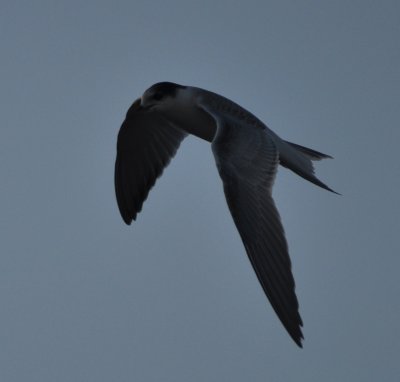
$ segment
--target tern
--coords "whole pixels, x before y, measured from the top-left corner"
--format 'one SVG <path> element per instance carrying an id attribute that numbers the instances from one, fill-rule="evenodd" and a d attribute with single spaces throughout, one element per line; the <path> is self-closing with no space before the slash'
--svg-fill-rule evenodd
<path id="1" fill-rule="evenodd" d="M 118 134 L 115 170 L 115 188 L 118 207 L 124 222 L 129 225 L 136 218 L 156 181 L 177 151 L 183 139 L 190 133 L 211 143 L 211 147 L 222 182 L 228 207 L 258 279 L 275 312 L 291 337 L 298 346 L 302 347 L 303 334 L 301 328 L 303 324 L 300 314 L 286 238 L 279 214 L 272 197 L 272 189 L 279 164 L 288 168 L 300 176 L 320 187 L 336 193 L 314 175 L 313 161 L 333 157 L 282 139 L 249 111 L 223 96 L 200 88 L 161 81 L 150 87 L 130 107 Z"/>

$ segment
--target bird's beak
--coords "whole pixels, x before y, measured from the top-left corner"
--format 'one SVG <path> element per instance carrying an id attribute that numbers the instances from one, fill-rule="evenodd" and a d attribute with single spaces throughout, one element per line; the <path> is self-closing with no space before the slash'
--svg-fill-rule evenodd
<path id="1" fill-rule="evenodd" d="M 155 106 L 154 104 L 152 105 L 146 105 L 146 107 L 143 103 L 142 97 L 139 97 L 132 105 L 132 110 L 136 111 L 141 110 L 148 110 Z"/>
<path id="2" fill-rule="evenodd" d="M 138 110 L 141 106 L 142 99 L 140 98 L 139 98 L 133 103 L 132 108 L 134 110 Z"/>

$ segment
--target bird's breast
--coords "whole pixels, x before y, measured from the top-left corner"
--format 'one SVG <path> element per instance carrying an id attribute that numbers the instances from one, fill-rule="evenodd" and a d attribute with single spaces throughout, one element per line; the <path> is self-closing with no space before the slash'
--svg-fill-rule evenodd
<path id="1" fill-rule="evenodd" d="M 167 119 L 168 119 L 178 127 L 188 133 L 203 139 L 209 142 L 213 141 L 216 131 L 216 123 L 213 117 L 203 110 L 196 106 L 191 107 L 181 107 L 178 109 L 172 111 L 166 115 Z"/>

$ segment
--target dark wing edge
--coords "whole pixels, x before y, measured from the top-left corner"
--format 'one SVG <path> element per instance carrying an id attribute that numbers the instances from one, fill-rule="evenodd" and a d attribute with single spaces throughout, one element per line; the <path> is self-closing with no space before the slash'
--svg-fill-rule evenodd
<path id="1" fill-rule="evenodd" d="M 172 125 L 156 114 L 139 109 L 133 112 L 128 112 L 127 116 L 120 129 L 118 136 L 114 178 L 116 197 L 120 213 L 125 223 L 129 225 L 136 218 L 148 196 L 150 190 L 175 155 L 182 141 L 187 134 Z"/>
<path id="2" fill-rule="evenodd" d="M 238 122 L 231 120 L 225 116 L 225 118 L 217 118 L 218 129 L 212 147 L 219 173 L 223 183 L 224 191 L 229 208 L 246 250 L 248 256 L 263 289 L 277 315 L 291 337 L 298 346 L 302 347 L 303 335 L 301 329 L 303 323 L 299 313 L 299 306 L 295 291 L 295 284 L 291 269 L 291 263 L 282 223 L 271 194 L 272 187 L 279 162 L 279 154 L 273 142 L 267 135 L 264 130 L 251 126 L 238 126 Z M 248 129 L 253 129 L 251 133 Z"/>

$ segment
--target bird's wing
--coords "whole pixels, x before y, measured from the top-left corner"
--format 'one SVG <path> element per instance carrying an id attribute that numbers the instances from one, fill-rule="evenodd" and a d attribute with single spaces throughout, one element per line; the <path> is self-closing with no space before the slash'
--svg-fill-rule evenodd
<path id="1" fill-rule="evenodd" d="M 263 289 L 279 318 L 295 342 L 301 347 L 302 331 L 301 332 L 302 321 L 298 310 L 299 306 L 295 292 L 295 285 L 291 269 L 291 263 L 288 252 L 288 248 L 280 217 L 272 197 L 272 189 L 279 161 L 279 153 L 273 141 L 268 135 L 263 127 L 247 123 L 245 117 L 236 117 L 224 112 L 215 111 L 203 105 L 203 109 L 211 114 L 217 122 L 217 132 L 212 144 L 212 149 L 223 185 L 226 198 L 232 216 L 243 242 L 249 258 Z"/>
<path id="2" fill-rule="evenodd" d="M 175 154 L 186 134 L 186 133 L 174 127 L 156 113 L 141 108 L 139 99 L 129 109 L 118 135 L 117 152 L 115 167 L 115 188 L 118 205 L 121 215 L 126 224 L 130 224 L 141 210 L 143 204 L 156 181 Z"/>

